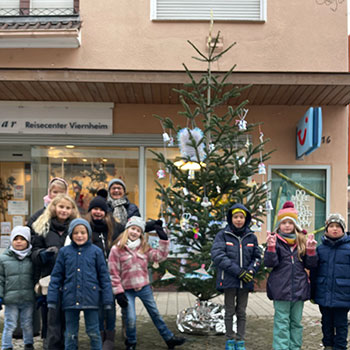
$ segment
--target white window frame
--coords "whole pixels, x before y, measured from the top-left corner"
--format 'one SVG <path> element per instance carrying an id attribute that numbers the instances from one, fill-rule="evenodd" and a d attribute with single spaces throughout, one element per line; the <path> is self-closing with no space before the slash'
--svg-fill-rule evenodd
<path id="1" fill-rule="evenodd" d="M 222 1 L 214 0 L 151 0 L 150 19 L 153 21 L 205 21 L 211 19 L 211 9 L 213 12 L 213 17 L 214 21 L 239 21 L 262 22 L 266 22 L 267 12 L 267 0 L 220 0 Z M 259 11 L 259 16 L 250 15 L 249 6 L 254 6 L 254 2 L 259 3 L 260 8 Z M 191 12 L 187 13 L 177 13 L 176 5 L 180 9 L 182 4 L 185 4 L 192 7 Z M 162 13 L 157 7 L 161 4 L 169 7 L 169 14 Z M 232 5 L 231 9 L 236 7 L 237 11 L 239 11 L 236 16 L 231 12 L 226 10 L 229 8 L 230 4 Z M 203 8 L 207 12 L 203 14 Z"/>
<path id="2" fill-rule="evenodd" d="M 38 9 L 49 8 L 47 9 L 72 9 L 73 12 L 74 6 L 74 0 L 31 0 L 30 2 L 31 14 L 35 15 L 37 14 L 35 10 Z M 52 13 L 52 10 L 48 10 L 48 15 L 59 15 L 62 13 L 58 10 L 57 13 Z M 71 15 L 74 13 L 68 13 L 68 11 L 67 10 L 67 15 Z M 39 15 L 42 15 L 41 11 Z M 42 14 L 45 15 L 45 13 Z"/>
<path id="3" fill-rule="evenodd" d="M 20 0 L 0 0 L 0 9 L 4 9 L 6 10 L 4 11 L 2 11 L 0 10 L 0 14 L 1 16 L 8 15 L 15 16 L 19 15 L 20 5 Z M 14 9 L 10 12 L 12 13 L 7 13 L 6 9 L 10 9 Z"/>
<path id="4" fill-rule="evenodd" d="M 272 170 L 275 169 L 299 169 L 304 170 L 302 169 L 315 170 L 325 170 L 326 172 L 326 214 L 325 212 L 326 217 L 329 215 L 330 211 L 330 204 L 331 182 L 331 166 L 329 165 L 307 165 L 303 166 L 295 165 L 286 165 L 280 164 L 282 165 L 269 165 L 268 168 L 268 180 L 270 181 L 272 178 Z M 271 224 L 271 213 L 269 212 L 267 216 L 267 231 L 272 231 Z"/>

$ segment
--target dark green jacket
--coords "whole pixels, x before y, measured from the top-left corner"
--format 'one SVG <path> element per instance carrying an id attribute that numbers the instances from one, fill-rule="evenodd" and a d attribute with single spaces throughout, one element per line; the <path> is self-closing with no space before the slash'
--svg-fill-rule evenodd
<path id="1" fill-rule="evenodd" d="M 22 260 L 18 259 L 15 253 L 8 249 L 0 256 L 0 298 L 2 298 L 4 304 L 15 304 L 27 302 L 34 302 L 35 299 L 34 294 L 33 269 L 30 255 Z"/>

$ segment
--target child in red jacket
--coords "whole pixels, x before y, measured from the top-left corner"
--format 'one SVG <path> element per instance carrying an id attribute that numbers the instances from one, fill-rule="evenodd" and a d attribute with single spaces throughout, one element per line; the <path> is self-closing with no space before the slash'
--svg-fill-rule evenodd
<path id="1" fill-rule="evenodd" d="M 139 297 L 143 303 L 159 332 L 170 349 L 174 349 L 174 347 L 184 343 L 186 339 L 177 337 L 171 332 L 163 320 L 157 308 L 154 298 L 148 275 L 148 265 L 149 261 L 154 262 L 164 261 L 168 255 L 169 249 L 169 243 L 168 238 L 161 225 L 161 222 L 156 222 L 155 229 L 160 239 L 159 244 L 159 248 L 155 249 L 150 248 L 143 235 L 145 228 L 145 223 L 140 217 L 134 216 L 129 219 L 126 225 L 124 233 L 119 236 L 116 243 L 111 249 L 109 257 L 109 268 L 111 277 L 113 292 L 116 296 L 117 301 L 120 306 L 126 309 L 126 350 L 132 350 L 136 349 L 136 323 L 135 298 Z"/>

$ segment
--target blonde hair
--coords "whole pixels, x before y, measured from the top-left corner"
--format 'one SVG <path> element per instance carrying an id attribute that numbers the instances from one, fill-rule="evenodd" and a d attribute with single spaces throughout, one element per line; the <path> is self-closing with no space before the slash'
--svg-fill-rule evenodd
<path id="1" fill-rule="evenodd" d="M 129 234 L 128 230 L 130 229 L 128 228 L 129 229 L 125 229 L 123 233 L 119 235 L 120 236 L 116 239 L 115 244 L 120 250 L 124 249 L 127 244 Z M 141 253 L 145 253 L 149 251 L 150 247 L 145 238 L 143 232 L 140 236 L 141 244 L 139 250 Z"/>
<path id="2" fill-rule="evenodd" d="M 51 219 L 57 216 L 56 212 L 56 208 L 57 204 L 63 200 L 68 201 L 72 206 L 72 212 L 69 218 L 71 220 L 75 218 L 80 217 L 79 212 L 77 206 L 75 202 L 72 198 L 65 194 L 59 194 L 53 199 L 43 213 L 32 225 L 33 229 L 37 234 L 41 235 L 46 236 L 49 231 Z"/>
<path id="3" fill-rule="evenodd" d="M 307 239 L 306 234 L 297 230 L 296 231 L 296 238 L 298 253 L 298 257 L 301 262 L 302 260 L 302 255 L 303 257 L 306 253 L 306 243 Z"/>

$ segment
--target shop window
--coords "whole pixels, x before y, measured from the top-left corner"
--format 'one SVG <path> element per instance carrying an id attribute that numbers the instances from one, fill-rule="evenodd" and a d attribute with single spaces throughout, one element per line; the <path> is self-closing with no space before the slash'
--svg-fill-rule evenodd
<path id="1" fill-rule="evenodd" d="M 314 233 L 319 242 L 324 230 L 324 224 L 328 210 L 327 205 L 329 182 L 328 167 L 319 168 L 317 167 L 304 167 L 300 168 L 296 167 L 279 167 L 271 166 L 270 172 L 273 209 L 270 214 L 269 230 L 273 230 L 276 226 L 278 209 L 280 209 L 285 201 L 290 200 L 294 203 L 299 213 L 299 222 L 302 228 L 306 229 L 310 233 Z"/>
<path id="2" fill-rule="evenodd" d="M 109 181 L 114 178 L 121 178 L 126 184 L 128 199 L 133 203 L 139 206 L 139 171 L 138 167 L 139 161 L 138 152 L 137 148 L 84 147 L 76 147 L 72 148 L 60 147 L 32 147 L 32 166 L 34 175 L 32 185 L 32 213 L 43 206 L 43 202 L 42 198 L 47 194 L 47 189 L 48 181 L 54 177 L 62 177 L 69 183 L 69 195 L 75 199 L 81 213 L 85 214 L 87 210 L 90 200 L 94 197 L 98 189 L 106 188 Z"/>
<path id="3" fill-rule="evenodd" d="M 34 16 L 50 16 L 57 15 L 55 16 L 72 15 L 74 12 L 74 5 L 73 0 L 31 0 L 31 9 L 30 14 Z"/>

